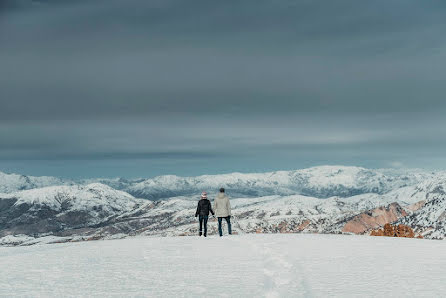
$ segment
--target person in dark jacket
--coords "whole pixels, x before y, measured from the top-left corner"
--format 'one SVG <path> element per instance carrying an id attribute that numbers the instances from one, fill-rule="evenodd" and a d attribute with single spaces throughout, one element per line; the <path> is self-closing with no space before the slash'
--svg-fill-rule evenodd
<path id="1" fill-rule="evenodd" d="M 201 195 L 201 199 L 199 200 L 196 212 L 195 217 L 199 216 L 199 236 L 202 236 L 203 226 L 204 224 L 204 237 L 208 236 L 207 235 L 207 224 L 209 216 L 209 212 L 211 212 L 213 216 L 214 215 L 214 211 L 212 209 L 210 201 L 207 198 L 207 194 L 208 193 L 204 192 Z"/>

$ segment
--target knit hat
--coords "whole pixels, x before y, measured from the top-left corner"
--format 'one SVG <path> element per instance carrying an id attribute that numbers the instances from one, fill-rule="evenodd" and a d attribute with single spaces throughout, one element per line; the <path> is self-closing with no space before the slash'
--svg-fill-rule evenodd
<path id="1" fill-rule="evenodd" d="M 207 192 L 203 191 L 201 195 L 201 198 L 207 198 Z"/>

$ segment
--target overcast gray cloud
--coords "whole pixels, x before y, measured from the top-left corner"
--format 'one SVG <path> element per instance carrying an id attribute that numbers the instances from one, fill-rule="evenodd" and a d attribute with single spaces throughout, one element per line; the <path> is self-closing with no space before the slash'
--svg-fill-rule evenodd
<path id="1" fill-rule="evenodd" d="M 206 173 L 208 164 L 214 164 L 213 171 L 276 169 L 326 163 L 341 163 L 371 166 L 384 166 L 403 162 L 409 166 L 445 167 L 442 157 L 446 104 L 444 83 L 446 64 L 446 5 L 441 1 L 220 1 L 148 1 L 136 0 L 56 1 L 4 1 L 0 6 L 0 158 L 6 169 L 27 171 L 26 166 L 13 166 L 23 160 L 50 160 L 63 162 L 69 160 L 108 160 L 107 172 L 94 174 L 133 176 L 131 160 L 148 160 L 148 175 L 163 173 Z M 91 175 L 67 166 L 62 175 Z M 125 161 L 128 166 L 124 170 L 112 160 Z M 34 165 L 32 171 L 40 173 L 39 166 Z"/>

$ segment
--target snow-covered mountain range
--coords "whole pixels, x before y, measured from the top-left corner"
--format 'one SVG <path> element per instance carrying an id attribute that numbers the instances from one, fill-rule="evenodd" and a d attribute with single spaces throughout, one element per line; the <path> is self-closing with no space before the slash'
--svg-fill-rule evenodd
<path id="1" fill-rule="evenodd" d="M 142 179 L 126 181 L 122 179 L 112 180 L 103 180 L 97 181 L 127 192 L 135 196 L 152 200 L 163 199 L 179 196 L 191 196 L 196 195 L 204 189 L 215 190 L 223 185 L 234 197 L 258 197 L 274 195 L 279 195 L 283 196 L 299 194 L 319 198 L 326 198 L 334 196 L 346 197 L 366 193 L 375 193 L 382 194 L 397 188 L 410 185 L 422 181 L 432 176 L 428 173 L 417 171 L 399 172 L 387 170 L 371 170 L 357 167 L 324 166 L 294 171 L 281 171 L 265 173 L 249 174 L 237 173 L 218 175 L 207 175 L 195 177 L 162 176 L 151 179 Z"/>
<path id="2" fill-rule="evenodd" d="M 299 194 L 319 198 L 326 198 L 335 196 L 348 197 L 365 193 L 374 193 L 383 194 L 392 190 L 424 181 L 434 177 L 438 174 L 419 170 L 410 170 L 368 169 L 357 167 L 335 166 L 322 166 L 292 171 L 280 171 L 264 173 L 236 173 L 216 175 L 206 175 L 194 177 L 183 177 L 172 175 L 160 176 L 148 179 L 141 178 L 137 179 L 126 179 L 122 178 L 108 179 L 92 179 L 75 181 L 71 180 L 65 180 L 53 177 L 38 177 L 0 173 L 0 193 L 9 193 L 29 189 L 39 188 L 47 186 L 99 183 L 107 185 L 115 189 L 124 191 L 136 197 L 152 200 L 168 199 L 179 196 L 195 196 L 203 190 L 214 191 L 223 186 L 235 197 L 258 197 L 276 195 L 282 196 Z"/>
<path id="3" fill-rule="evenodd" d="M 446 234 L 446 176 L 444 172 L 428 172 L 420 170 L 405 170 L 367 169 L 356 167 L 332 166 L 321 166 L 302 170 L 252 174 L 239 173 L 193 177 L 163 176 L 150 179 L 94 179 L 78 181 L 65 180 L 52 177 L 31 177 L 20 175 L 0 173 L 0 236 L 2 244 L 16 244 L 33 243 L 56 236 L 55 241 L 68 241 L 114 237 L 139 234 L 148 235 L 194 235 L 197 231 L 197 224 L 193 215 L 199 193 L 206 189 L 212 195 L 222 186 L 226 188 L 233 207 L 233 219 L 235 231 L 239 233 L 313 232 L 318 233 L 350 233 L 363 234 L 388 222 L 408 224 L 427 238 L 443 239 Z M 216 224 L 211 220 L 210 225 L 211 233 L 216 231 Z"/>

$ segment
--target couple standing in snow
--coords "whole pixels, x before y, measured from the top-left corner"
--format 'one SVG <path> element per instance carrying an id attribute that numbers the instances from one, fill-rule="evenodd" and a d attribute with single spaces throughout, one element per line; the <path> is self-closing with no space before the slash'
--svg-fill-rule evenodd
<path id="1" fill-rule="evenodd" d="M 213 209 L 210 202 L 207 198 L 207 193 L 203 192 L 199 201 L 196 212 L 195 217 L 199 216 L 199 236 L 204 235 L 205 238 L 207 235 L 207 223 L 210 212 L 218 218 L 218 229 L 220 237 L 223 235 L 222 228 L 222 220 L 225 219 L 227 223 L 228 227 L 228 233 L 232 234 L 230 218 L 231 216 L 231 208 L 230 204 L 229 199 L 225 194 L 224 188 L 221 188 L 220 191 L 214 201 Z M 204 227 L 204 233 L 202 232 Z"/>

